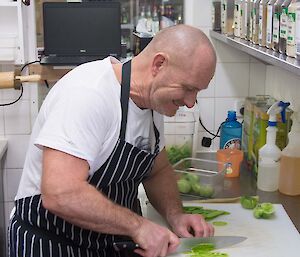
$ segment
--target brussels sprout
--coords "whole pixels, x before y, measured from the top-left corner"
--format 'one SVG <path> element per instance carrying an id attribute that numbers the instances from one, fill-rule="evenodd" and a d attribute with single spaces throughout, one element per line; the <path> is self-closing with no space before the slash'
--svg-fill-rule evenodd
<path id="1" fill-rule="evenodd" d="M 183 193 L 187 193 L 190 192 L 191 188 L 191 186 L 189 182 L 188 181 L 184 179 L 181 179 L 177 181 L 177 185 L 179 190 L 179 192 Z"/>
<path id="2" fill-rule="evenodd" d="M 201 185 L 199 194 L 204 197 L 212 197 L 214 193 L 214 188 L 210 185 Z"/>
<path id="3" fill-rule="evenodd" d="M 193 183 L 191 187 L 192 187 L 192 190 L 195 194 L 200 195 L 201 191 L 201 187 L 203 187 L 198 183 Z"/>
<path id="4" fill-rule="evenodd" d="M 199 182 L 200 180 L 199 176 L 195 174 L 190 173 L 186 173 L 184 176 L 184 178 L 190 182 L 190 184 L 194 184 Z"/>
<path id="5" fill-rule="evenodd" d="M 272 203 L 262 203 L 260 204 L 259 204 L 254 208 L 253 213 L 254 217 L 260 219 L 260 218 L 264 219 L 268 219 L 274 214 L 275 210 L 275 209 Z"/>
<path id="6" fill-rule="evenodd" d="M 257 197 L 246 196 L 242 196 L 240 199 L 240 202 L 243 208 L 248 209 L 254 209 L 256 206 L 258 202 L 258 201 Z"/>

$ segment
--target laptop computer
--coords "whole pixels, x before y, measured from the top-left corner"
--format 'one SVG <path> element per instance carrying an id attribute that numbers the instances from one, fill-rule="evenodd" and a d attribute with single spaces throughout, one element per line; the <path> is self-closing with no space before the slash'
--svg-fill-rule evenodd
<path id="1" fill-rule="evenodd" d="M 96 1 L 91 2 L 47 2 L 43 3 L 44 48 L 44 54 L 41 59 L 40 63 L 47 65 L 78 65 L 90 61 L 102 59 L 108 56 L 113 56 L 117 58 L 121 57 L 121 36 L 120 13 L 120 2 Z"/>

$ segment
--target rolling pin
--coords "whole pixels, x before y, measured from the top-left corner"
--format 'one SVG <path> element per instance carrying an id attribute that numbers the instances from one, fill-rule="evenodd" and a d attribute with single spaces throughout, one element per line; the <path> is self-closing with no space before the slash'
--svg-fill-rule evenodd
<path id="1" fill-rule="evenodd" d="M 41 76 L 39 75 L 33 75 L 19 76 L 14 73 L 16 72 L 0 72 L 0 89 L 5 89 L 12 88 L 19 89 L 20 83 L 27 82 L 37 82 L 41 80 Z"/>

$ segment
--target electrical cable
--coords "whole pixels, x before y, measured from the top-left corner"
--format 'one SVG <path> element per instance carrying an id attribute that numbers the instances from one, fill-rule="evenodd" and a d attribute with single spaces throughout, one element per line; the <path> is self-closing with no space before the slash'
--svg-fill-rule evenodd
<path id="1" fill-rule="evenodd" d="M 20 100 L 22 96 L 24 91 L 22 83 L 20 83 L 20 86 L 21 92 L 18 98 L 12 102 L 3 104 L 0 104 L 0 107 L 7 106 L 14 104 Z M 33 61 L 28 63 L 27 63 L 22 66 L 21 71 L 22 72 L 25 68 L 27 66 L 34 63 L 39 62 L 41 61 Z"/>

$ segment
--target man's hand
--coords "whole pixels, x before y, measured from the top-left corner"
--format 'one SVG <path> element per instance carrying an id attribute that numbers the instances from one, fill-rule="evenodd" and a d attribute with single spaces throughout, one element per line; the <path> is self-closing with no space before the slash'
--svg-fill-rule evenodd
<path id="1" fill-rule="evenodd" d="M 144 257 L 162 257 L 174 252 L 177 248 L 180 242 L 178 237 L 176 235 L 166 228 L 158 225 L 144 218 L 140 227 L 132 237 L 135 242 L 139 244 L 140 248 L 135 250 L 136 253 Z"/>
<path id="2" fill-rule="evenodd" d="M 169 223 L 171 226 L 174 232 L 175 233 L 180 237 L 206 237 L 213 236 L 214 232 L 214 228 L 211 224 L 206 222 L 202 215 L 196 214 L 176 214 L 178 215 L 172 217 L 169 221 Z"/>

